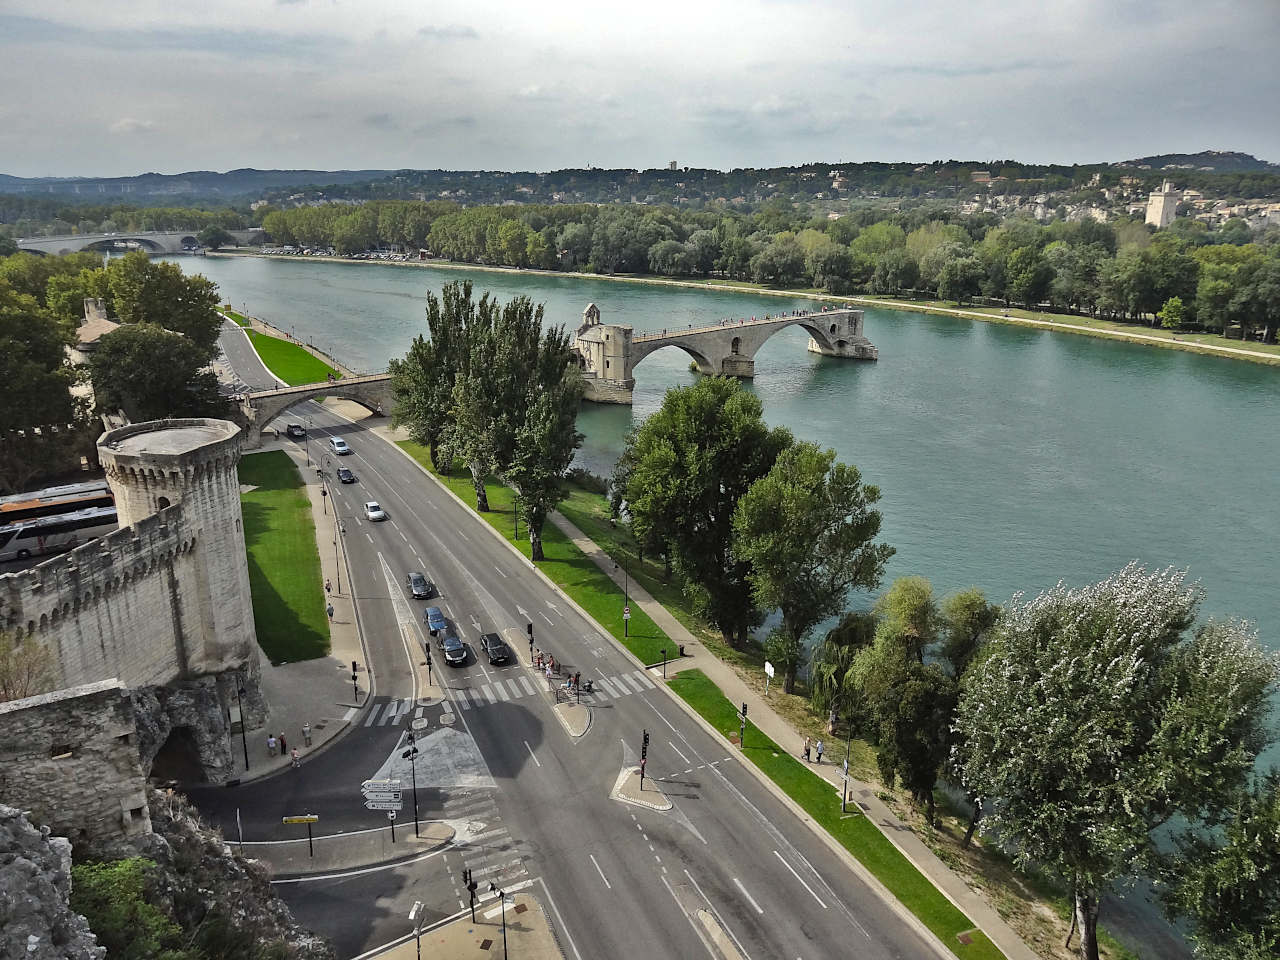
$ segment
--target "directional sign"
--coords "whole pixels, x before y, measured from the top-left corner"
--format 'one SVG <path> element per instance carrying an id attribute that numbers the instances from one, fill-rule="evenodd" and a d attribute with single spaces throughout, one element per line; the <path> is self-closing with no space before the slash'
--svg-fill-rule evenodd
<path id="1" fill-rule="evenodd" d="M 775 670 L 774 666 L 770 661 L 766 661 L 764 665 L 764 669 L 766 674 L 769 678 L 773 678 L 775 675 Z"/>
<path id="2" fill-rule="evenodd" d="M 394 792 L 398 794 L 401 789 L 401 781 L 392 779 L 384 779 L 380 780 L 367 780 L 363 782 L 361 788 L 362 794 L 367 796 L 372 792 Z"/>
<path id="3" fill-rule="evenodd" d="M 394 802 L 398 804 L 402 802 L 402 795 L 400 791 L 363 791 L 362 795 L 366 800 L 377 801 L 387 801 Z"/>
<path id="4" fill-rule="evenodd" d="M 282 817 L 282 824 L 308 824 L 318 822 L 319 818 L 318 815 L 310 815 L 288 816 Z"/>
<path id="5" fill-rule="evenodd" d="M 393 801 L 373 800 L 366 800 L 365 805 L 366 809 L 373 810 L 381 810 L 396 811 L 402 808 L 402 803 L 398 800 Z"/>

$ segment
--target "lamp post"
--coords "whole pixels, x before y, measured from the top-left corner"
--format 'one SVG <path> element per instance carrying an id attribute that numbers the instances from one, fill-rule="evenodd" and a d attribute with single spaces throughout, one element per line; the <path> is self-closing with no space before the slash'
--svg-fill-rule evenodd
<path id="1" fill-rule="evenodd" d="M 415 825 L 415 837 L 419 837 L 419 820 L 416 787 L 416 759 L 418 752 L 413 731 L 408 731 L 408 741 L 410 748 L 402 753 L 402 758 L 410 760 L 411 764 L 413 791 L 413 805 Z"/>
<path id="2" fill-rule="evenodd" d="M 420 937 L 422 924 L 425 917 L 424 906 L 422 901 L 415 901 L 415 902 L 409 914 L 410 921 L 414 923 L 414 930 L 417 960 L 421 960 Z"/>
<path id="3" fill-rule="evenodd" d="M 311 419 L 308 415 L 303 417 L 306 426 L 304 440 L 305 462 L 308 467 L 311 463 L 309 453 L 309 444 L 312 425 Z"/>
<path id="4" fill-rule="evenodd" d="M 495 889 L 499 896 L 501 904 L 503 937 L 504 947 L 504 960 L 507 960 L 507 938 L 505 922 L 505 892 L 496 888 L 495 884 L 490 882 L 490 891 L 494 893 Z"/>
<path id="5" fill-rule="evenodd" d="M 518 494 L 514 497 L 513 508 L 514 534 L 514 539 L 518 541 L 519 539 L 519 526 L 520 498 Z"/>
<path id="6" fill-rule="evenodd" d="M 242 698 L 245 691 L 242 685 L 237 682 L 236 687 L 236 701 L 242 729 L 242 741 L 246 774 L 249 769 L 249 760 L 247 746 L 247 725 L 242 704 Z"/>
<path id="7" fill-rule="evenodd" d="M 624 557 L 621 561 L 621 567 L 624 573 L 624 638 L 629 636 L 629 571 Z M 614 566 L 615 571 L 619 568 L 619 561 L 615 561 Z"/>

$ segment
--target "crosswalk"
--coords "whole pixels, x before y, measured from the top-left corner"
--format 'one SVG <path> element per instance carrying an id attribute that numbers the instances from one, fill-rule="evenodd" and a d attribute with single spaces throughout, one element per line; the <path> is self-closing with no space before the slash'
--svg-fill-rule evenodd
<path id="1" fill-rule="evenodd" d="M 524 675 L 505 680 L 499 679 L 473 687 L 456 687 L 449 690 L 450 696 L 461 710 L 484 707 L 500 702 L 520 699 L 536 694 L 540 682 L 546 690 L 546 681 L 535 681 Z M 588 704 L 602 703 L 654 688 L 655 684 L 639 669 L 613 677 L 593 679 L 593 692 L 582 692 L 581 701 Z M 564 677 L 554 679 L 557 685 L 564 683 Z"/>
<path id="2" fill-rule="evenodd" d="M 444 818 L 461 824 L 462 828 L 456 836 L 454 846 L 460 854 L 464 865 L 472 870 L 474 879 L 486 890 L 490 880 L 501 887 L 510 885 L 528 875 L 527 865 L 532 857 L 524 842 L 513 837 L 501 820 L 493 791 L 468 791 L 452 795 L 444 805 Z"/>
<path id="3" fill-rule="evenodd" d="M 401 699 L 395 698 L 377 698 L 364 719 L 364 726 L 398 726 L 413 709 L 414 701 L 410 698 Z"/>

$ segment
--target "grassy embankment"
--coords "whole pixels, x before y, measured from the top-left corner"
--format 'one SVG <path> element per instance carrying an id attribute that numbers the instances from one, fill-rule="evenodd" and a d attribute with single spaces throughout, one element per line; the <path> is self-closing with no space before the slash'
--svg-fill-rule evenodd
<path id="1" fill-rule="evenodd" d="M 244 456 L 239 465 L 240 483 L 255 487 L 241 496 L 254 615 L 258 642 L 272 663 L 294 662 L 327 655 L 330 643 L 317 544 L 310 503 L 298 470 L 286 453 L 275 451 Z"/>
<path id="2" fill-rule="evenodd" d="M 675 649 L 674 644 L 638 606 L 633 604 L 628 638 L 623 635 L 624 593 L 586 555 L 552 524 L 546 523 L 542 534 L 545 559 L 537 564 L 539 569 L 568 594 L 598 622 L 643 662 L 649 664 L 661 661 L 661 649 L 666 648 L 669 656 Z M 514 532 L 514 492 L 492 476 L 485 485 L 491 511 L 479 515 L 526 556 L 530 556 L 530 545 L 522 525 L 523 538 L 517 539 Z M 443 483 L 466 504 L 473 505 L 475 497 L 470 476 L 461 463 L 457 463 L 451 475 L 445 477 L 433 469 L 427 448 L 411 441 L 402 441 L 397 444 Z M 552 654 L 556 655 L 555 638 L 551 637 L 541 645 Z M 544 625 L 535 621 L 535 639 Z"/>
<path id="3" fill-rule="evenodd" d="M 787 751 L 780 748 L 748 721 L 742 752 L 854 856 L 948 947 L 958 958 L 999 958 L 1004 956 L 985 935 L 975 929 L 975 924 L 924 877 L 865 816 L 841 814 L 839 796 L 828 784 Z M 668 682 L 672 689 L 725 737 L 736 739 L 740 728 L 737 709 L 699 669 L 683 672 Z"/>
<path id="4" fill-rule="evenodd" d="M 309 384 L 324 381 L 329 374 L 339 375 L 335 369 L 309 352 L 299 344 L 254 331 L 246 331 L 252 343 L 263 362 L 274 375 L 289 385 Z"/>
<path id="5" fill-rule="evenodd" d="M 242 314 L 228 308 L 224 308 L 219 311 L 224 317 L 227 317 L 240 326 L 247 327 L 251 325 L 250 320 Z"/>

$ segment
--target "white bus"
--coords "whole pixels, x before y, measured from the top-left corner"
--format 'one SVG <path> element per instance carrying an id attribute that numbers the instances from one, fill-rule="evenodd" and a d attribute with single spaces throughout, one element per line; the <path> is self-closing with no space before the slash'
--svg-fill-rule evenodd
<path id="1" fill-rule="evenodd" d="M 58 514 L 76 512 L 95 507 L 114 506 L 112 490 L 104 479 L 51 487 L 42 490 L 16 494 L 0 497 L 0 526 Z"/>
<path id="2" fill-rule="evenodd" d="M 68 550 L 113 531 L 117 528 L 117 513 L 114 506 L 104 506 L 12 523 L 0 526 L 0 561 L 22 560 Z"/>

